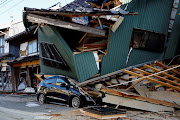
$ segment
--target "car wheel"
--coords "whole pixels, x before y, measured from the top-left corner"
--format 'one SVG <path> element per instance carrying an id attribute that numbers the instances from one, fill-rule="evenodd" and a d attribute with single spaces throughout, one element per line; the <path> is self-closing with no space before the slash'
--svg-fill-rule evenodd
<path id="1" fill-rule="evenodd" d="M 39 97 L 39 99 L 38 100 L 40 104 L 44 104 L 45 102 L 45 98 L 44 94 L 40 94 Z"/>
<path id="2" fill-rule="evenodd" d="M 77 108 L 81 107 L 81 102 L 79 97 L 75 96 L 76 97 L 73 97 L 71 101 L 72 103 L 71 104 L 73 108 Z"/>

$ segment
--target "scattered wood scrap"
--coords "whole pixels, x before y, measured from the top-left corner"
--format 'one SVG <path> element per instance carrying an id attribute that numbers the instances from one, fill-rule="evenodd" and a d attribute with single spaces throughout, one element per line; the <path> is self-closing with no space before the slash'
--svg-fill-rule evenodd
<path id="1" fill-rule="evenodd" d="M 47 116 L 53 116 L 57 117 L 58 116 L 63 116 L 61 114 L 55 113 L 53 114 L 44 114 Z"/>
<path id="2" fill-rule="evenodd" d="M 82 109 L 79 110 L 83 113 L 83 114 L 94 118 L 101 119 L 113 119 L 117 118 L 126 117 L 126 111 L 122 110 L 114 109 L 115 108 L 101 107 L 98 106 L 94 107 L 86 107 Z"/>
<path id="3" fill-rule="evenodd" d="M 40 23 L 45 23 L 47 24 L 61 27 L 74 30 L 85 32 L 99 35 L 104 36 L 105 36 L 105 30 L 101 30 L 94 28 L 81 25 L 79 25 L 77 24 L 64 21 L 52 19 L 50 18 L 40 16 L 40 15 L 29 14 L 28 13 L 27 18 L 29 22 Z"/>
<path id="4" fill-rule="evenodd" d="M 159 100 L 145 97 L 137 95 L 131 94 L 131 95 L 124 92 L 119 91 L 114 89 L 104 88 L 102 88 L 101 91 L 106 93 L 109 94 L 119 96 L 128 98 L 133 99 L 135 99 L 141 101 L 148 102 L 154 104 L 166 106 L 171 107 L 175 107 L 177 108 L 180 107 L 175 104 L 170 102 L 168 102 Z"/>
<path id="5" fill-rule="evenodd" d="M 169 107 L 161 105 L 153 104 L 148 102 L 142 101 L 135 99 L 124 97 L 114 95 L 110 94 L 106 94 L 105 96 L 107 96 L 103 98 L 103 102 L 108 103 L 114 104 L 118 106 L 123 106 L 137 109 L 142 110 L 156 112 L 163 112 L 167 111 L 172 112 L 174 111 L 174 108 L 173 107 Z"/>

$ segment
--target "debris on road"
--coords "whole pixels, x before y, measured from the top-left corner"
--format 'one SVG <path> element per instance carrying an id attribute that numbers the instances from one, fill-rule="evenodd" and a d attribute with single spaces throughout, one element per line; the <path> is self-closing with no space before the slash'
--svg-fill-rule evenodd
<path id="1" fill-rule="evenodd" d="M 94 107 L 86 107 L 82 109 L 79 110 L 85 115 L 90 116 L 94 118 L 101 119 L 113 119 L 117 118 L 126 117 L 126 111 L 122 110 L 114 109 L 115 108 L 101 107 L 98 106 Z"/>

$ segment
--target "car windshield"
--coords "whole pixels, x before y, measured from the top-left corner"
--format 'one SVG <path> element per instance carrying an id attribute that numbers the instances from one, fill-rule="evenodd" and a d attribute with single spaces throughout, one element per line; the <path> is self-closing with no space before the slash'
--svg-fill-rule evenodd
<path id="1" fill-rule="evenodd" d="M 75 86 L 75 85 L 71 80 L 67 79 L 71 85 Z"/>

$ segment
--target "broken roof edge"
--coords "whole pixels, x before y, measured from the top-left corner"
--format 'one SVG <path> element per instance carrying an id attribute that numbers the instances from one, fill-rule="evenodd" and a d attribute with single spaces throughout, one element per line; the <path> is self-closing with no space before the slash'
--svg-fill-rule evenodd
<path id="1" fill-rule="evenodd" d="M 124 70 L 128 70 L 132 69 L 136 67 L 140 67 L 146 64 L 154 63 L 156 61 L 161 61 L 165 59 L 157 59 L 155 60 L 154 60 L 147 62 L 139 64 L 125 68 L 121 69 L 117 71 L 115 71 L 111 73 L 101 76 L 96 77 L 91 79 L 89 79 L 83 82 L 77 84 L 78 87 L 79 85 L 79 87 L 87 85 L 87 84 L 92 82 L 96 82 L 101 79 L 103 79 L 112 75 L 120 73 L 124 71 Z"/>
<path id="2" fill-rule="evenodd" d="M 14 36 L 9 37 L 6 39 L 4 40 L 7 42 L 11 42 L 17 39 L 18 38 L 19 38 L 25 35 L 31 34 L 32 36 L 32 33 L 37 26 L 36 24 L 35 26 L 31 26 L 29 30 L 27 31 L 25 30 L 19 33 L 14 35 Z M 34 33 L 33 35 L 35 35 Z"/>
<path id="3" fill-rule="evenodd" d="M 42 15 L 54 15 L 69 16 L 75 17 L 86 16 L 97 16 L 112 15 L 117 15 L 121 16 L 126 15 L 137 15 L 140 13 L 136 12 L 122 12 L 121 10 L 121 12 L 113 10 L 102 9 L 94 8 L 84 8 L 87 10 L 81 11 L 68 11 L 58 10 L 44 9 L 40 9 L 34 8 L 24 7 L 24 11 L 28 13 L 32 13 Z"/>
<path id="4" fill-rule="evenodd" d="M 9 65 L 17 63 L 21 63 L 34 60 L 39 60 L 39 54 L 34 54 L 36 55 L 29 56 L 18 58 L 8 62 Z"/>
<path id="5" fill-rule="evenodd" d="M 10 53 L 5 53 L 0 55 L 0 60 L 2 60 L 4 58 L 9 57 L 13 57 L 14 55 Z"/>

